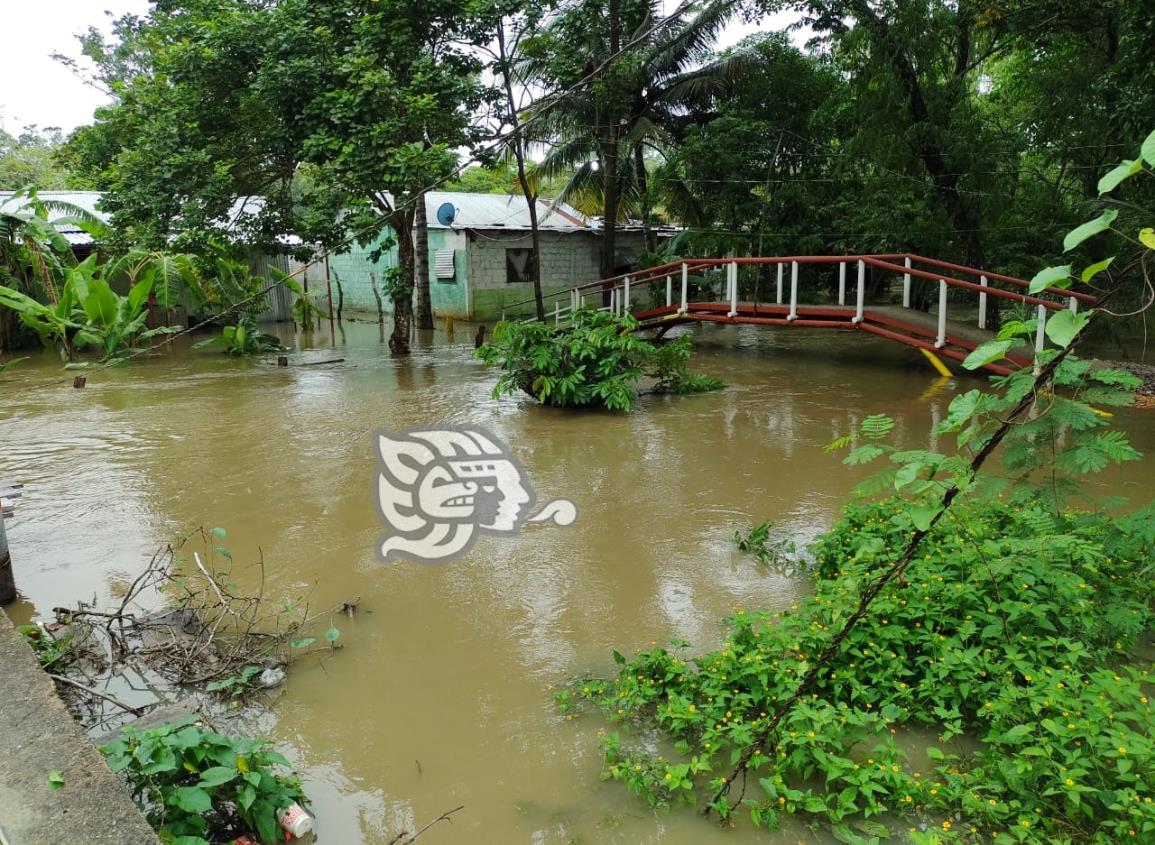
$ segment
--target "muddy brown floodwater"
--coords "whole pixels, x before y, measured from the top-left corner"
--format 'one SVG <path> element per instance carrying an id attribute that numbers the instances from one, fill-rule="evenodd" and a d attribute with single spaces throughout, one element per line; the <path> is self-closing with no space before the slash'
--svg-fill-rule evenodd
<path id="1" fill-rule="evenodd" d="M 577 673 L 611 671 L 610 655 L 678 636 L 702 650 L 719 642 L 724 618 L 736 607 L 785 607 L 809 589 L 806 579 L 767 574 L 731 547 L 730 532 L 770 518 L 800 542 L 830 526 L 862 471 L 847 469 L 820 448 L 868 413 L 894 415 L 900 446 L 921 449 L 955 393 L 981 383 L 969 376 L 942 383 L 915 352 L 862 334 L 709 326 L 698 329 L 695 366 L 728 382 L 725 392 L 691 397 L 645 397 L 633 414 L 568 413 L 489 395 L 496 374 L 471 358 L 473 333 L 468 326 L 419 338 L 410 360 L 391 360 L 376 325 L 348 324 L 336 343 L 318 332 L 293 360 L 347 359 L 337 366 L 282 369 L 188 348 L 94 375 L 81 391 L 47 354 L 16 366 L 0 380 L 0 476 L 28 483 L 9 532 L 23 602 L 10 609 L 18 622 L 54 607 L 116 594 L 171 537 L 198 525 L 226 527 L 234 559 L 251 562 L 262 550 L 274 598 L 307 596 L 315 609 L 362 597 L 356 617 L 337 621 L 346 648 L 326 661 L 297 664 L 261 728 L 283 745 L 303 775 L 323 844 L 376 845 L 459 804 L 466 809 L 422 836 L 422 843 L 785 843 L 827 841 L 801 825 L 774 834 L 740 827 L 725 833 L 686 808 L 653 814 L 621 786 L 599 781 L 598 717 L 559 718 L 550 691 Z M 370 492 L 375 470 L 370 431 L 440 423 L 483 425 L 509 443 L 530 474 L 540 499 L 570 497 L 580 512 L 573 526 L 527 528 L 514 537 L 482 536 L 464 558 L 442 565 L 380 564 L 373 551 L 383 533 Z M 1133 465 L 1112 470 L 1099 482 L 1102 491 L 1145 500 L 1155 489 L 1149 470 Z M 1127 411 L 1117 417 L 1142 452 L 1155 447 L 1152 412 Z"/>

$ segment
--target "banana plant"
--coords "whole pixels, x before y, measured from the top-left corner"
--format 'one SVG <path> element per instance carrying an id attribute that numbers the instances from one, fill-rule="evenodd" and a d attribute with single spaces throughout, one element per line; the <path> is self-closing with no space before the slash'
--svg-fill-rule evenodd
<path id="1" fill-rule="evenodd" d="M 34 331 L 45 345 L 56 348 L 64 362 L 70 362 L 74 356 L 71 336 L 83 327 L 73 318 L 76 304 L 74 290 L 67 285 L 54 303 L 44 304 L 16 289 L 0 285 L 0 305 L 13 310 L 22 322 Z"/>
<path id="2" fill-rule="evenodd" d="M 150 329 L 145 328 L 149 315 L 148 302 L 155 280 L 155 273 L 147 274 L 132 286 L 127 296 L 118 295 L 103 277 L 93 255 L 70 271 L 65 287 L 72 292 L 85 320 L 73 338 L 73 345 L 78 348 L 93 346 L 101 349 L 103 363 L 114 363 L 122 359 L 125 354 L 151 338 L 161 335 L 180 331 L 180 326 L 166 326 Z"/>

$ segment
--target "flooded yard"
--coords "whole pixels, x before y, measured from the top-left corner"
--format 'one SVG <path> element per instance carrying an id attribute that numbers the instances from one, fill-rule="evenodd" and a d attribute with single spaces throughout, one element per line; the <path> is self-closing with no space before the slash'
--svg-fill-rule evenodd
<path id="1" fill-rule="evenodd" d="M 333 365 L 280 368 L 180 346 L 170 353 L 91 376 L 88 388 L 76 391 L 56 360 L 44 354 L 9 371 L 0 385 L 0 475 L 28 485 L 8 528 L 22 601 L 8 609 L 16 622 L 80 601 L 113 597 L 174 537 L 200 525 L 225 527 L 238 565 L 265 557 L 268 595 L 324 609 L 360 596 L 358 614 L 338 620 L 345 649 L 324 660 L 299 662 L 257 729 L 280 743 L 303 775 L 323 843 L 380 845 L 460 804 L 465 809 L 423 836 L 423 842 L 582 843 L 827 842 L 802 825 L 771 834 L 747 826 L 727 834 L 686 808 L 654 814 L 619 785 L 600 782 L 597 716 L 566 720 L 554 707 L 551 690 L 579 673 L 608 671 L 611 655 L 677 636 L 701 650 L 719 642 L 724 617 L 738 607 L 787 607 L 808 589 L 807 579 L 766 572 L 732 547 L 731 532 L 769 519 L 800 544 L 830 526 L 865 469 L 845 467 L 821 448 L 872 412 L 893 415 L 900 447 L 926 448 L 954 393 L 982 384 L 968 376 L 942 383 L 914 351 L 863 335 L 708 325 L 697 330 L 694 367 L 728 382 L 723 392 L 687 397 L 645 397 L 632 414 L 575 413 L 489 396 L 496 374 L 474 360 L 471 327 L 418 337 L 410 360 L 390 359 L 377 325 L 348 324 L 335 340 L 318 332 L 291 357 L 294 363 L 345 358 Z M 464 557 L 442 565 L 380 564 L 374 551 L 384 532 L 375 511 L 372 432 L 441 423 L 478 425 L 506 440 L 531 477 L 540 502 L 565 496 L 579 511 L 573 526 L 529 527 L 510 537 L 482 536 Z M 1110 469 L 1098 491 L 1144 500 L 1155 485 L 1139 463 Z M 1117 417 L 1141 453 L 1155 448 L 1150 412 L 1122 411 Z"/>

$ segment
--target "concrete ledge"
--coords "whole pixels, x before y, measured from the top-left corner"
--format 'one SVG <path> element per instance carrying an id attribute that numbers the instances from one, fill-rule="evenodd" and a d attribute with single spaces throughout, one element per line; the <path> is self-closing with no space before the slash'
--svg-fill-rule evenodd
<path id="1" fill-rule="evenodd" d="M 122 781 L 107 768 L 103 758 L 56 694 L 54 686 L 4 612 L 0 611 L 0 841 L 12 845 L 159 845 L 159 841 L 131 799 Z M 47 785 L 47 774 L 55 769 L 63 773 L 64 787 L 54 790 Z"/>

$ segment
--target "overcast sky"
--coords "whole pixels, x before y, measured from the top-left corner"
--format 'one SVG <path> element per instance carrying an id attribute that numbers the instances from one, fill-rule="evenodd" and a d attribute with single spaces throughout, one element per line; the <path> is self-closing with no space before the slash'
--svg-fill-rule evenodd
<path id="1" fill-rule="evenodd" d="M 78 58 L 79 50 L 75 37 L 92 25 L 107 29 L 110 18 L 106 11 L 116 16 L 128 13 L 144 14 L 149 8 L 149 0 L 34 0 L 28 3 L 17 0 L 0 0 L 0 32 L 6 34 L 0 56 L 0 126 L 12 133 L 27 125 L 59 127 L 67 132 L 79 125 L 91 122 L 94 109 L 105 102 L 103 95 L 81 82 L 66 68 L 50 58 L 54 51 Z M 759 27 L 736 23 L 725 32 L 719 46 L 729 46 Z M 670 10 L 677 5 L 676 0 L 665 0 Z M 772 21 L 762 26 L 768 29 L 782 21 Z"/>

